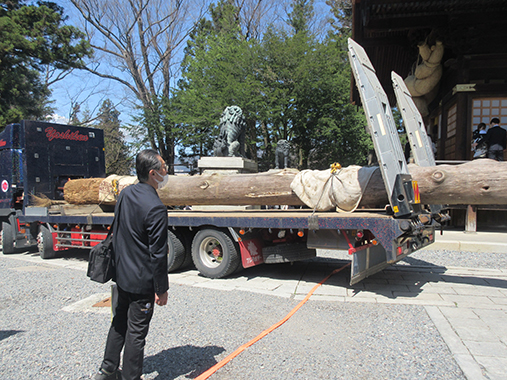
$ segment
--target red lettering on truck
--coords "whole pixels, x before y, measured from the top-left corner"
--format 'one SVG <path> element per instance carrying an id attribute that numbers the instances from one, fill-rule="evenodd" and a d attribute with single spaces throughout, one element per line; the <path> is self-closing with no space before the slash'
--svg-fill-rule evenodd
<path id="1" fill-rule="evenodd" d="M 45 129 L 45 130 L 48 141 L 52 141 L 54 139 L 74 140 L 77 141 L 87 141 L 89 137 L 88 136 L 88 135 L 81 134 L 77 131 L 71 132 L 69 128 L 66 132 L 59 132 L 52 127 L 49 127 Z"/>

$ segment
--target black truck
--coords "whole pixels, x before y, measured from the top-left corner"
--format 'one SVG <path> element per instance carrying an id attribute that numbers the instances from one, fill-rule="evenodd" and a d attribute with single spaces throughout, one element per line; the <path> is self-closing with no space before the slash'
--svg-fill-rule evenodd
<path id="1" fill-rule="evenodd" d="M 2 245 L 4 254 L 12 253 L 17 249 L 34 245 L 40 229 L 40 223 L 24 223 L 18 218 L 32 214 L 39 216 L 46 213 L 47 207 L 36 207 L 46 201 L 63 200 L 63 186 L 70 179 L 97 177 L 105 177 L 104 137 L 101 129 L 79 127 L 45 122 L 24 120 L 19 123 L 7 125 L 0 134 L 0 213 Z"/>

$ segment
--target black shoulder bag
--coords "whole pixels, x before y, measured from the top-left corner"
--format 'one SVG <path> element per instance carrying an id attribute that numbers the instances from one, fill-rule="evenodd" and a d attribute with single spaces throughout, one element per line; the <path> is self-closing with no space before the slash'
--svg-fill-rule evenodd
<path id="1" fill-rule="evenodd" d="M 90 250 L 87 275 L 92 281 L 95 281 L 103 284 L 110 280 L 115 278 L 114 251 L 112 242 L 113 238 L 112 234 L 114 225 L 120 212 L 121 201 L 118 205 L 118 209 L 115 215 L 109 231 L 105 239 Z"/>

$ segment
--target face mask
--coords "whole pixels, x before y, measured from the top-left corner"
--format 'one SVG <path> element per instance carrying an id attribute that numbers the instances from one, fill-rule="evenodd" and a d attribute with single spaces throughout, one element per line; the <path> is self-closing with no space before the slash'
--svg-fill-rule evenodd
<path id="1" fill-rule="evenodd" d="M 165 185 L 166 186 L 169 180 L 169 175 L 167 174 L 163 176 L 162 176 L 157 172 L 155 173 L 163 179 L 161 180 L 159 180 L 155 178 L 155 182 L 156 181 L 158 185 L 158 189 L 162 189 Z"/>

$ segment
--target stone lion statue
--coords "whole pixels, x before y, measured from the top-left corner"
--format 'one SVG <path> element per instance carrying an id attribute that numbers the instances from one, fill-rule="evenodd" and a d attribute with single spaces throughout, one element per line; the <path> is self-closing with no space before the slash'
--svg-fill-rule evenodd
<path id="1" fill-rule="evenodd" d="M 289 166 L 289 159 L 290 145 L 288 141 L 284 139 L 282 139 L 277 142 L 277 146 L 275 152 L 275 167 L 276 169 L 280 169 L 280 164 L 283 164 L 282 168 L 288 168 Z"/>
<path id="2" fill-rule="evenodd" d="M 236 106 L 229 106 L 223 111 L 220 121 L 220 132 L 214 143 L 214 157 L 244 157 L 244 146 L 246 123 L 243 113 L 240 107 Z"/>

